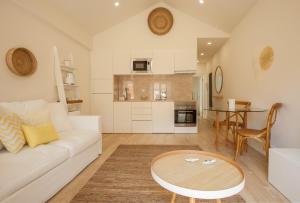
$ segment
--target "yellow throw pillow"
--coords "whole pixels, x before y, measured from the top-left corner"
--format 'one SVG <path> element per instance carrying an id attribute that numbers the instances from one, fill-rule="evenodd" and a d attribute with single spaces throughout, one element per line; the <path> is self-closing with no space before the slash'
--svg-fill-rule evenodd
<path id="1" fill-rule="evenodd" d="M 16 153 L 22 149 L 25 143 L 25 139 L 21 128 L 22 122 L 21 120 L 15 113 L 9 112 L 4 109 L 0 108 L 0 140 L 3 145 L 9 152 Z"/>
<path id="2" fill-rule="evenodd" d="M 39 126 L 22 125 L 22 128 L 26 139 L 28 144 L 31 148 L 33 148 L 41 144 L 45 144 L 55 140 L 59 139 L 59 136 L 55 130 L 55 129 L 52 124 L 53 123 L 46 123 L 48 124 L 38 125 Z"/>

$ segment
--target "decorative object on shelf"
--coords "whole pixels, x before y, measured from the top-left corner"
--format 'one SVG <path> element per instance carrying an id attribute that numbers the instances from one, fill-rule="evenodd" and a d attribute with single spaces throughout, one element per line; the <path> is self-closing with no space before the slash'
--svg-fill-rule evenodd
<path id="1" fill-rule="evenodd" d="M 221 92 L 223 84 L 223 72 L 221 66 L 217 66 L 216 70 L 215 71 L 215 89 L 218 94 Z"/>
<path id="2" fill-rule="evenodd" d="M 19 76 L 27 76 L 31 75 L 36 71 L 37 67 L 37 61 L 35 57 L 32 52 L 25 48 L 13 48 L 9 50 L 6 55 L 6 63 L 9 69 L 15 74 Z"/>
<path id="3" fill-rule="evenodd" d="M 145 101 L 148 100 L 149 97 L 148 96 L 145 89 L 143 89 L 142 88 L 141 93 L 140 99 Z"/>
<path id="4" fill-rule="evenodd" d="M 260 65 L 261 69 L 266 70 L 268 70 L 271 66 L 273 64 L 274 56 L 274 52 L 272 47 L 268 46 L 264 48 L 261 53 L 260 57 L 259 61 L 260 59 Z"/>
<path id="5" fill-rule="evenodd" d="M 148 25 L 150 29 L 154 34 L 159 35 L 163 35 L 168 33 L 172 27 L 173 25 L 173 16 L 171 12 L 167 9 L 162 7 L 159 7 L 153 10 L 152 10 L 148 17 Z"/>
<path id="6" fill-rule="evenodd" d="M 73 54 L 71 53 L 69 53 L 67 57 L 64 61 L 63 65 L 67 67 L 72 67 L 74 65 L 73 62 Z"/>
<path id="7" fill-rule="evenodd" d="M 161 90 L 160 95 L 161 100 L 167 100 L 167 85 L 164 83 L 163 83 L 159 86 L 161 86 Z"/>
<path id="8" fill-rule="evenodd" d="M 65 81 L 64 80 L 65 84 L 70 85 L 74 85 L 75 83 L 75 78 L 73 73 L 71 72 L 69 72 L 66 74 Z"/>

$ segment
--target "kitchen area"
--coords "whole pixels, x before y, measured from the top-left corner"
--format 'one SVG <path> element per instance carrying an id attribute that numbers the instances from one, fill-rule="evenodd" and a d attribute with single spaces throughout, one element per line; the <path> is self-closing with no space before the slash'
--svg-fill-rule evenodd
<path id="1" fill-rule="evenodd" d="M 197 123 L 197 105 L 193 93 L 193 82 L 197 67 L 196 53 L 186 52 L 177 52 L 173 50 L 165 51 L 163 51 L 133 52 L 132 51 L 122 52 L 118 51 L 106 52 L 101 52 L 101 67 L 111 67 L 111 72 L 108 78 L 96 77 L 108 69 L 92 70 L 92 111 L 102 116 L 102 124 L 103 132 L 110 133 L 198 133 Z M 178 65 L 176 70 L 176 64 Z"/>
<path id="2" fill-rule="evenodd" d="M 192 74 L 176 74 L 172 75 L 114 75 L 114 132 L 117 133 L 197 133 L 197 118 L 196 103 L 192 97 L 193 79 Z"/>

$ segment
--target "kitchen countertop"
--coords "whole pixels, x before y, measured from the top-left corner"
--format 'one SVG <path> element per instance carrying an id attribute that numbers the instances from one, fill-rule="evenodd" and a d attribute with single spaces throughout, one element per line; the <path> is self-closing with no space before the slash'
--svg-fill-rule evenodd
<path id="1" fill-rule="evenodd" d="M 175 102 L 172 100 L 141 100 L 135 99 L 133 100 L 122 100 L 124 101 L 120 100 L 114 100 L 114 102 Z"/>
<path id="2" fill-rule="evenodd" d="M 194 100 L 188 100 L 190 101 L 183 100 L 185 101 L 181 100 L 167 100 L 169 99 L 165 100 L 142 100 L 135 99 L 131 100 L 122 100 L 124 101 L 119 100 L 115 100 L 112 102 L 178 102 L 182 103 L 187 102 L 197 102 Z"/>

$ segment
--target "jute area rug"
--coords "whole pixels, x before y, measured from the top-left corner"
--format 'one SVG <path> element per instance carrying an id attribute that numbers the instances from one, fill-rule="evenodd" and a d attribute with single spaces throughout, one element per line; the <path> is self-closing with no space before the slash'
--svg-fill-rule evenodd
<path id="1" fill-rule="evenodd" d="M 74 203 L 108 203 L 112 202 L 117 203 L 168 203 L 171 201 L 172 193 L 166 190 L 156 183 L 152 178 L 150 170 L 150 165 L 152 158 L 164 152 L 176 150 L 201 150 L 198 146 L 164 145 L 120 145 L 98 170 L 94 175 L 75 197 L 71 202 Z M 246 202 L 238 195 L 222 200 L 222 202 Z M 186 203 L 190 200 L 186 197 L 177 195 L 176 203 Z M 208 201 L 200 201 L 204 203 Z"/>

